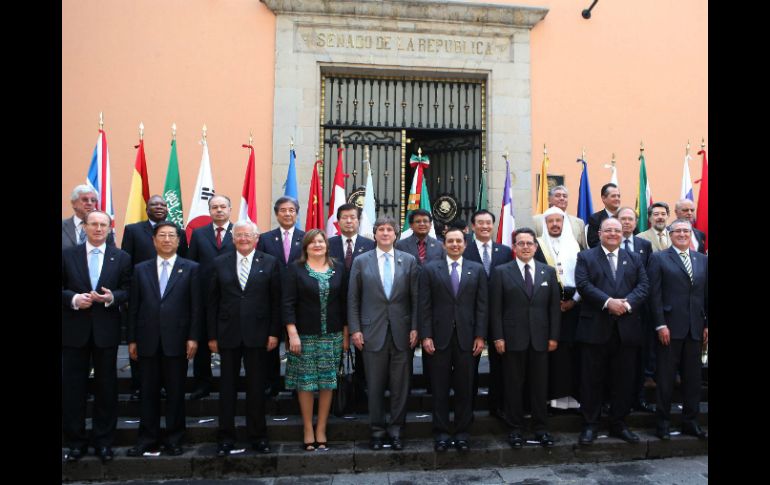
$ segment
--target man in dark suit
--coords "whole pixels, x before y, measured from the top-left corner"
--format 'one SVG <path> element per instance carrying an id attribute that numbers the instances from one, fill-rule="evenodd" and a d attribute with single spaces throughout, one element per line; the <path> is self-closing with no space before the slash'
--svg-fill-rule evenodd
<path id="1" fill-rule="evenodd" d="M 435 238 L 429 235 L 432 224 L 432 215 L 427 210 L 421 209 L 416 209 L 410 213 L 408 219 L 413 234 L 396 242 L 396 249 L 409 253 L 416 258 L 419 265 L 422 266 L 430 261 L 439 260 L 443 260 L 446 255 L 444 248 L 441 243 Z"/>
<path id="2" fill-rule="evenodd" d="M 346 286 L 349 279 L 350 271 L 353 261 L 359 256 L 367 251 L 375 249 L 376 243 L 372 240 L 358 234 L 361 214 L 361 209 L 355 204 L 347 203 L 340 206 L 337 211 L 337 219 L 341 233 L 339 236 L 333 236 L 329 238 L 329 251 L 332 258 L 345 263 L 345 272 Z M 355 395 L 357 400 L 362 402 L 366 399 L 365 392 L 366 386 L 364 360 L 360 350 L 354 347 L 355 359 L 355 370 L 353 378 L 355 385 Z"/>
<path id="3" fill-rule="evenodd" d="M 621 204 L 620 192 L 616 184 L 608 183 L 601 188 L 601 198 L 605 208 L 593 214 L 589 217 L 587 233 L 586 237 L 589 248 L 593 248 L 599 245 L 599 237 L 598 233 L 601 223 L 609 217 L 616 217 L 619 208 Z"/>
<path id="4" fill-rule="evenodd" d="M 640 260 L 620 247 L 622 236 L 621 223 L 615 218 L 607 218 L 600 225 L 600 246 L 578 253 L 575 275 L 576 284 L 583 301 L 575 340 L 582 343 L 581 358 L 581 410 L 584 420 L 583 429 L 579 437 L 579 445 L 591 445 L 596 438 L 603 392 L 608 372 L 611 392 L 610 435 L 631 443 L 638 443 L 639 437 L 628 429 L 625 419 L 630 410 L 635 384 L 634 376 L 643 335 L 641 311 L 648 294 L 648 281 L 646 272 Z"/>
<path id="5" fill-rule="evenodd" d="M 131 287 L 129 305 L 130 317 L 128 331 L 129 353 L 131 359 L 142 361 L 142 388 L 141 417 L 137 445 L 128 451 L 128 456 L 140 456 L 147 451 L 155 451 L 162 444 L 165 453 L 174 456 L 183 454 L 181 445 L 185 431 L 184 387 L 189 359 L 195 356 L 202 320 L 202 313 L 198 263 L 179 257 L 176 252 L 180 242 L 179 229 L 173 222 L 160 220 L 153 229 L 153 241 L 157 256 L 135 265 Z M 160 399 L 161 377 L 167 390 L 165 439 L 161 440 L 160 419 Z"/>
<path id="6" fill-rule="evenodd" d="M 98 195 L 93 188 L 85 184 L 75 186 L 71 195 L 71 202 L 74 212 L 73 216 L 62 220 L 62 249 L 76 246 L 85 242 L 86 236 L 84 221 L 86 214 L 96 209 L 98 202 Z M 114 236 L 111 230 L 107 237 L 106 244 L 110 246 L 115 246 Z"/>
<path id="7" fill-rule="evenodd" d="M 128 300 L 132 266 L 130 256 L 123 251 L 106 244 L 107 236 L 111 231 L 112 222 L 108 214 L 101 211 L 91 211 L 85 215 L 86 242 L 62 251 L 62 417 L 64 438 L 69 448 L 67 459 L 71 461 L 80 460 L 87 452 L 89 441 L 85 426 L 87 390 L 90 363 L 93 362 L 96 388 L 90 442 L 103 463 L 112 460 L 113 454 L 111 447 L 117 423 L 117 348 L 120 341 L 120 305 Z"/>
<path id="8" fill-rule="evenodd" d="M 654 406 L 645 400 L 645 377 L 653 378 L 654 374 L 654 368 L 649 368 L 648 363 L 652 360 L 651 355 L 654 351 L 654 342 L 655 334 L 650 322 L 649 301 L 642 306 L 641 312 L 643 339 L 636 371 L 636 385 L 633 398 L 632 410 L 654 413 Z M 637 215 L 634 209 L 627 207 L 621 207 L 616 214 L 621 223 L 622 233 L 621 247 L 638 258 L 647 271 L 649 264 L 649 259 L 653 251 L 652 242 L 633 234 L 637 227 Z"/>
<path id="9" fill-rule="evenodd" d="M 473 420 L 473 382 L 475 359 L 483 351 L 487 328 L 488 308 L 487 276 L 481 264 L 462 258 L 466 243 L 462 229 L 450 227 L 445 234 L 444 248 L 448 257 L 426 263 L 420 273 L 420 335 L 422 339 L 423 351 L 432 356 L 430 374 L 433 391 L 433 429 L 436 451 L 446 451 L 452 440 L 459 451 L 469 451 L 469 427 Z M 454 438 L 450 434 L 449 409 L 449 398 L 450 385 L 454 390 Z"/>
<path id="10" fill-rule="evenodd" d="M 305 232 L 295 227 L 300 206 L 297 200 L 289 196 L 282 196 L 274 203 L 274 213 L 279 224 L 277 228 L 265 233 L 260 236 L 257 249 L 276 258 L 282 271 L 286 269 L 287 265 L 300 257 L 302 253 L 302 242 Z M 267 368 L 265 394 L 274 396 L 278 394 L 281 386 L 280 375 L 280 347 L 275 348 L 267 352 L 265 364 Z M 283 337 L 284 332 L 283 328 L 279 337 Z"/>
<path id="11" fill-rule="evenodd" d="M 202 296 L 206 294 L 209 281 L 214 268 L 214 259 L 221 255 L 233 253 L 234 249 L 232 234 L 233 224 L 229 221 L 232 207 L 229 197 L 220 194 L 212 197 L 208 202 L 212 223 L 193 230 L 190 240 L 188 258 L 199 263 Z M 209 395 L 212 387 L 213 379 L 211 369 L 211 354 L 208 344 L 210 338 L 207 334 L 207 328 L 203 325 L 198 344 L 198 349 L 193 360 L 193 373 L 195 380 L 195 387 L 189 397 L 192 401 Z"/>
<path id="12" fill-rule="evenodd" d="M 695 224 L 696 216 L 696 208 L 694 202 L 688 199 L 680 199 L 675 206 L 675 212 L 677 219 L 686 219 L 693 225 Z M 706 255 L 705 243 L 706 245 L 706 235 L 701 231 L 692 226 L 692 228 L 690 248 Z"/>
<path id="13" fill-rule="evenodd" d="M 707 432 L 701 429 L 697 422 L 700 397 L 701 365 L 701 349 L 708 341 L 708 257 L 690 249 L 691 225 L 688 219 L 678 219 L 670 225 L 671 247 L 652 256 L 649 271 L 654 325 L 657 332 L 657 426 L 656 435 L 663 440 L 670 440 L 671 402 L 675 372 L 680 371 L 683 400 L 682 421 L 682 433 L 692 435 L 707 440 Z"/>
<path id="14" fill-rule="evenodd" d="M 352 265 L 348 293 L 348 324 L 353 344 L 363 353 L 368 389 L 368 404 L 371 434 L 370 448 L 377 450 L 382 449 L 384 440 L 389 436 L 393 450 L 403 450 L 401 433 L 406 417 L 406 405 L 409 392 L 412 350 L 418 342 L 418 266 L 414 257 L 394 248 L 398 227 L 397 222 L 390 216 L 380 216 L 374 224 L 374 231 L 377 248 L 356 258 Z M 384 409 L 384 391 L 387 386 L 390 390 L 390 421 L 386 423 Z"/>
<path id="15" fill-rule="evenodd" d="M 148 200 L 146 209 L 148 220 L 126 225 L 124 229 L 121 248 L 129 254 L 135 267 L 138 263 L 157 258 L 156 247 L 153 236 L 153 229 L 160 221 L 165 221 L 168 214 L 167 204 L 161 196 L 153 195 Z M 141 374 L 141 367 L 138 360 L 130 359 L 132 388 L 131 401 L 140 400 Z M 186 234 L 181 228 L 177 228 L 177 239 L 178 249 L 175 253 L 184 258 L 187 252 L 187 245 Z M 123 315 L 128 315 L 127 310 Z"/>
<path id="16" fill-rule="evenodd" d="M 510 247 L 492 241 L 495 217 L 492 213 L 486 210 L 479 210 L 472 215 L 471 222 L 474 239 L 468 244 L 462 256 L 471 261 L 481 263 L 485 270 L 489 282 L 496 266 L 512 261 L 512 251 Z M 505 421 L 504 390 L 502 376 L 502 363 L 501 356 L 494 349 L 494 345 L 488 338 L 487 343 L 488 350 L 489 372 L 488 403 L 491 414 Z M 474 374 L 474 397 L 477 393 L 478 385 L 478 367 L 480 355 L 476 359 L 476 370 Z M 491 333 L 489 327 L 487 327 L 487 338 Z"/>
<path id="17" fill-rule="evenodd" d="M 516 259 L 495 269 L 490 286 L 490 319 L 492 332 L 490 339 L 494 341 L 496 351 L 502 355 L 505 392 L 506 414 L 512 425 L 508 440 L 513 449 L 521 449 L 525 443 L 521 433 L 524 424 L 523 395 L 525 381 L 529 383 L 529 391 L 535 440 L 545 447 L 553 447 L 554 441 L 547 429 L 548 353 L 557 349 L 561 322 L 560 303 L 561 299 L 559 283 L 554 268 L 533 259 L 537 249 L 536 234 L 531 228 L 520 228 L 515 234 Z"/>
<path id="18" fill-rule="evenodd" d="M 246 387 L 246 422 L 248 439 L 257 451 L 268 454 L 271 450 L 268 439 L 265 418 L 264 384 L 266 371 L 264 365 L 265 353 L 278 345 L 278 336 L 281 325 L 280 278 L 281 270 L 277 259 L 256 249 L 259 236 L 257 225 L 248 220 L 236 222 L 233 229 L 236 250 L 216 257 L 210 277 L 206 311 L 210 351 L 220 353 L 221 361 L 219 425 L 217 456 L 222 457 L 229 455 L 236 441 L 235 422 L 237 387 L 242 359 L 244 364 Z"/>

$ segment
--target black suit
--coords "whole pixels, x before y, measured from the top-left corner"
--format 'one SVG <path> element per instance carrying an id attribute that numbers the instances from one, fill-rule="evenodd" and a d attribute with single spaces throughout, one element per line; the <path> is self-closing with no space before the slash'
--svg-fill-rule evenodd
<path id="1" fill-rule="evenodd" d="M 456 440 L 467 440 L 469 427 L 473 420 L 473 379 L 476 366 L 473 354 L 474 337 L 486 338 L 488 315 L 488 297 L 486 272 L 479 263 L 463 258 L 458 292 L 455 296 L 450 277 L 450 267 L 446 258 L 425 263 L 420 274 L 419 300 L 420 310 L 419 339 L 432 338 L 435 350 L 431 359 L 430 374 L 433 393 L 433 431 L 435 440 L 446 440 L 450 439 L 449 398 L 450 384 L 455 392 L 455 427 L 454 432 Z"/>
<path id="2" fill-rule="evenodd" d="M 281 271 L 278 261 L 273 257 L 259 251 L 254 251 L 248 279 L 244 290 L 240 285 L 236 265 L 241 254 L 234 251 L 216 258 L 210 276 L 207 301 L 206 316 L 209 339 L 216 339 L 221 359 L 219 430 L 218 442 L 232 445 L 235 441 L 236 384 L 239 377 L 242 358 L 246 374 L 246 419 L 248 439 L 253 442 L 267 438 L 263 392 L 265 377 L 264 362 L 268 337 L 279 337 L 281 311 L 280 302 Z"/>
<path id="3" fill-rule="evenodd" d="M 673 246 L 666 250 L 655 253 L 651 258 L 649 271 L 651 308 L 653 309 L 653 327 L 666 325 L 670 332 L 670 344 L 664 347 L 657 338 L 657 371 L 656 376 L 657 412 L 659 424 L 668 424 L 671 418 L 670 411 L 675 371 L 679 370 L 682 381 L 683 406 L 682 417 L 684 423 L 696 423 L 700 400 L 701 354 L 704 328 L 708 325 L 708 256 L 688 250 L 693 276 L 691 280 L 679 254 L 679 250 Z"/>
<path id="4" fill-rule="evenodd" d="M 62 250 L 72 247 L 78 246 L 78 237 L 79 239 L 78 230 L 80 228 L 75 229 L 74 216 L 62 220 Z M 110 232 L 105 243 L 109 246 L 115 247 L 114 233 Z"/>
<path id="5" fill-rule="evenodd" d="M 502 372 L 502 357 L 494 350 L 494 344 L 487 338 L 489 370 L 488 401 L 490 412 L 504 412 L 505 407 L 504 400 L 504 388 Z M 487 278 L 489 282 L 497 266 L 510 262 L 513 258 L 511 247 L 490 241 L 491 246 L 490 253 L 490 273 Z M 482 264 L 482 257 L 477 247 L 475 239 L 470 239 L 463 254 L 463 258 Z M 474 390 L 473 395 L 477 395 L 478 385 L 478 366 L 480 359 L 480 355 L 476 359 L 476 369 L 474 375 Z M 487 337 L 489 337 L 491 331 L 488 323 L 487 332 Z"/>
<path id="6" fill-rule="evenodd" d="M 193 230 L 190 240 L 188 255 L 188 259 L 198 262 L 200 275 L 202 299 L 206 295 L 214 260 L 217 256 L 235 252 L 232 236 L 232 225 L 229 221 L 222 234 L 221 248 L 217 248 L 216 241 L 216 233 L 211 223 Z M 193 360 L 193 374 L 196 381 L 195 385 L 196 389 L 210 390 L 213 380 L 211 369 L 211 354 L 208 344 L 209 337 L 205 324 L 201 330 L 196 354 Z"/>
<path id="7" fill-rule="evenodd" d="M 425 242 L 426 256 L 424 261 L 420 261 L 418 245 L 419 238 L 413 234 L 405 239 L 397 240 L 395 244 L 396 249 L 406 252 L 414 256 L 421 267 L 431 261 L 440 260 L 444 259 L 446 257 L 446 253 L 442 243 L 436 239 L 430 236 L 425 236 Z"/>
<path id="8" fill-rule="evenodd" d="M 169 272 L 165 291 L 161 298 L 156 257 L 135 265 L 130 294 L 128 343 L 136 343 L 138 356 L 143 369 L 142 380 L 141 422 L 139 427 L 138 448 L 153 448 L 160 445 L 160 398 L 161 376 L 167 392 L 166 411 L 166 444 L 173 447 L 181 444 L 185 430 L 184 387 L 187 371 L 186 344 L 188 340 L 198 341 L 203 320 L 198 263 L 178 257 Z"/>
<path id="9" fill-rule="evenodd" d="M 536 434 L 546 432 L 548 377 L 548 340 L 558 341 L 561 322 L 560 302 L 561 298 L 559 284 L 554 268 L 533 259 L 528 263 L 531 267 L 533 282 L 532 297 L 528 296 L 518 263 L 516 259 L 495 269 L 490 285 L 490 341 L 504 339 L 506 350 L 502 357 L 505 388 L 506 413 L 514 432 L 521 432 L 524 423 L 523 394 L 525 381 L 529 382 L 533 427 Z"/>
<path id="10" fill-rule="evenodd" d="M 282 280 L 282 316 L 284 325 L 294 323 L 300 335 L 321 335 L 321 312 L 318 280 L 311 276 L 303 263 L 296 261 L 286 267 Z M 344 262 L 335 261 L 333 268 L 333 273 L 329 281 L 329 291 L 326 310 L 326 333 L 342 332 L 347 323 L 347 292 L 348 278 L 344 266 Z"/>
<path id="11" fill-rule="evenodd" d="M 257 249 L 276 258 L 279 264 L 282 273 L 289 264 L 297 260 L 302 255 L 302 242 L 305 232 L 295 227 L 292 237 L 288 262 L 286 261 L 283 246 L 283 228 L 279 226 L 271 231 L 261 234 L 258 242 Z M 265 364 L 267 368 L 266 379 L 265 385 L 271 389 L 272 393 L 276 394 L 281 386 L 280 361 L 280 346 L 266 353 Z M 288 342 L 284 337 L 283 328 L 278 336 Z"/>
<path id="12" fill-rule="evenodd" d="M 121 249 L 127 252 L 131 257 L 132 262 L 135 266 L 140 263 L 155 258 L 157 255 L 153 240 L 153 227 L 150 221 L 144 221 L 136 223 L 129 224 L 124 227 L 123 237 L 121 245 Z M 137 391 L 141 386 L 141 367 L 138 361 L 130 360 L 132 389 Z M 186 232 L 177 227 L 177 233 L 179 240 L 179 245 L 177 251 L 178 256 L 185 257 L 187 250 Z M 129 311 L 122 312 L 124 323 L 128 328 L 128 317 Z"/>
<path id="13" fill-rule="evenodd" d="M 585 426 L 595 430 L 598 424 L 602 398 L 602 392 L 608 369 L 611 374 L 610 383 L 612 395 L 610 422 L 614 429 L 625 427 L 624 420 L 630 409 L 633 392 L 635 388 L 634 375 L 638 357 L 638 351 L 643 339 L 641 311 L 648 294 L 648 277 L 640 259 L 619 248 L 616 274 L 614 278 L 609 261 L 601 245 L 578 253 L 575 274 L 577 288 L 583 300 L 575 339 L 583 344 L 581 355 L 581 409 L 585 422 Z M 603 305 L 610 298 L 626 298 L 632 310 L 620 316 L 611 315 Z"/>
<path id="14" fill-rule="evenodd" d="M 698 243 L 697 251 L 703 254 L 706 254 L 705 244 L 706 242 L 706 234 L 701 231 L 693 227 L 692 231 L 695 236 Z"/>
<path id="15" fill-rule="evenodd" d="M 130 256 L 123 251 L 108 245 L 105 250 L 102 267 L 96 287 L 100 294 L 102 286 L 111 289 L 114 299 L 111 305 L 94 302 L 90 308 L 75 310 L 71 308 L 74 295 L 92 291 L 85 243 L 62 251 L 62 317 L 61 324 L 62 346 L 62 416 L 64 437 L 71 448 L 83 448 L 89 443 L 85 427 L 87 386 L 91 360 L 94 367 L 96 388 L 91 439 L 91 444 L 97 448 L 111 446 L 117 422 L 117 348 L 120 341 L 120 305 L 128 300 L 132 266 Z"/>
<path id="16" fill-rule="evenodd" d="M 593 214 L 589 218 L 587 233 L 587 241 L 589 249 L 598 246 L 600 241 L 598 234 L 602 222 L 609 217 L 606 210 L 604 209 Z M 639 233 L 638 227 L 634 229 L 633 235 L 635 235 Z"/>

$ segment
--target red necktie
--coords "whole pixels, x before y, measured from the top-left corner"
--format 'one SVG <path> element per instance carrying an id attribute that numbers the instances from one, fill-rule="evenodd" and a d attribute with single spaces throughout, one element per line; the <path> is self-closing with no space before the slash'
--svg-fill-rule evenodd
<path id="1" fill-rule="evenodd" d="M 347 270 L 351 270 L 350 269 L 352 265 L 353 254 L 352 241 L 350 238 L 347 238 L 347 247 L 345 255 L 345 265 Z"/>
<path id="2" fill-rule="evenodd" d="M 418 254 L 420 262 L 420 264 L 424 263 L 424 262 L 426 258 L 426 250 L 425 241 L 424 239 L 420 241 L 418 241 Z"/>
<path id="3" fill-rule="evenodd" d="M 216 235 L 216 241 L 217 249 L 221 249 L 222 243 L 222 231 L 225 229 L 222 227 L 217 227 L 216 230 L 217 234 Z"/>

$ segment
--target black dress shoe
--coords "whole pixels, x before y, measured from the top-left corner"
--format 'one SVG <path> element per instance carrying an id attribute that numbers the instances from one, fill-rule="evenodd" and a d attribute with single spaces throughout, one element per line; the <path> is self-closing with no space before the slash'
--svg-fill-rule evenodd
<path id="1" fill-rule="evenodd" d="M 229 455 L 233 448 L 233 444 L 229 443 L 219 443 L 217 447 L 216 453 L 217 457 L 225 457 Z"/>
<path id="2" fill-rule="evenodd" d="M 197 388 L 190 393 L 189 399 L 192 400 L 198 400 L 204 397 L 206 397 L 210 395 L 210 388 L 208 387 L 200 387 L 202 388 Z"/>
<path id="3" fill-rule="evenodd" d="M 554 437 L 547 432 L 543 433 L 535 436 L 536 440 L 540 442 L 541 446 L 546 447 L 553 447 L 555 442 Z"/>
<path id="4" fill-rule="evenodd" d="M 434 443 L 434 450 L 438 452 L 444 452 L 448 450 L 449 444 L 446 440 L 439 440 Z"/>
<path id="5" fill-rule="evenodd" d="M 264 439 L 257 442 L 253 444 L 253 448 L 257 451 L 264 454 L 271 453 L 271 448 L 268 440 Z"/>
<path id="6" fill-rule="evenodd" d="M 161 388 L 160 393 L 160 398 L 162 399 L 166 399 L 167 397 L 167 392 L 165 388 Z"/>
<path id="7" fill-rule="evenodd" d="M 683 423 L 681 428 L 683 434 L 694 436 L 702 440 L 706 440 L 708 437 L 708 433 L 699 426 L 698 423 L 693 422 L 691 423 Z"/>
<path id="8" fill-rule="evenodd" d="M 655 434 L 659 439 L 664 440 L 669 440 L 671 439 L 670 430 L 670 426 L 668 425 L 657 425 Z"/>
<path id="9" fill-rule="evenodd" d="M 513 448 L 518 449 L 522 448 L 524 444 L 524 440 L 521 434 L 517 432 L 509 433 L 508 441 L 509 445 Z"/>
<path id="10" fill-rule="evenodd" d="M 138 389 L 134 391 L 133 392 L 130 397 L 129 400 L 133 402 L 140 401 L 141 399 L 141 391 Z"/>
<path id="11" fill-rule="evenodd" d="M 114 455 L 112 450 L 110 446 L 105 446 L 97 449 L 96 453 L 102 463 L 105 463 L 113 460 Z"/>
<path id="12" fill-rule="evenodd" d="M 72 461 L 77 461 L 84 457 L 87 454 L 88 446 L 77 448 L 71 448 L 67 454 L 67 461 L 74 462 Z"/>
<path id="13" fill-rule="evenodd" d="M 462 452 L 466 452 L 470 450 L 470 448 L 469 444 L 467 440 L 457 440 L 455 443 L 455 447 L 458 451 Z"/>
<path id="14" fill-rule="evenodd" d="M 139 446 L 135 446 L 127 450 L 126 455 L 129 457 L 139 457 L 143 456 L 143 455 L 146 450 L 144 447 Z"/>
<path id="15" fill-rule="evenodd" d="M 403 450 L 404 446 L 400 438 L 398 437 L 393 437 L 391 441 L 391 448 L 394 450 Z"/>
<path id="16" fill-rule="evenodd" d="M 591 445 L 596 437 L 596 432 L 591 428 L 584 428 L 580 433 L 578 441 L 580 445 Z"/>
<path id="17" fill-rule="evenodd" d="M 638 443 L 640 440 L 639 436 L 634 433 L 627 428 L 623 428 L 610 431 L 610 436 L 618 438 L 629 443 Z"/>
<path id="18" fill-rule="evenodd" d="M 656 409 L 654 404 L 649 403 L 643 399 L 640 399 L 634 406 L 632 406 L 633 410 L 642 412 L 655 413 Z"/>
<path id="19" fill-rule="evenodd" d="M 179 456 L 183 454 L 184 452 L 183 448 L 179 445 L 170 445 L 166 446 L 163 452 L 165 455 L 174 456 Z"/>
<path id="20" fill-rule="evenodd" d="M 369 447 L 370 445 L 370 449 L 375 450 L 381 450 L 383 447 L 383 443 L 382 439 L 378 438 L 372 438 L 371 437 Z"/>

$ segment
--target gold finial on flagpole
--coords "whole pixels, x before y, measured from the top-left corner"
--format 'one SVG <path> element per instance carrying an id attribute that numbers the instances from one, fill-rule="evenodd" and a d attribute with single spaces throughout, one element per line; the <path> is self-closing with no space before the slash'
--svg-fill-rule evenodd
<path id="1" fill-rule="evenodd" d="M 253 137 L 252 130 L 250 130 L 249 133 L 249 144 L 250 146 L 253 145 Z"/>
<path id="2" fill-rule="evenodd" d="M 172 123 L 172 140 L 175 140 L 176 138 L 176 130 L 177 128 L 175 123 Z"/>
<path id="3" fill-rule="evenodd" d="M 484 155 L 481 160 L 482 164 L 482 173 L 487 173 L 486 158 Z"/>
<path id="4" fill-rule="evenodd" d="M 142 122 L 140 121 L 139 127 L 139 131 L 140 141 L 143 140 L 143 136 L 144 126 Z"/>
<path id="5" fill-rule="evenodd" d="M 689 139 L 688 139 L 686 147 L 686 156 L 689 156 L 690 146 L 690 144 Z"/>
<path id="6" fill-rule="evenodd" d="M 294 141 L 293 137 L 290 137 L 290 150 L 293 150 L 294 148 Z"/>
<path id="7" fill-rule="evenodd" d="M 341 129 L 339 132 L 339 135 L 340 147 L 344 149 L 345 148 L 345 144 L 343 134 Z"/>
<path id="8" fill-rule="evenodd" d="M 585 149 L 584 145 L 581 149 L 581 158 L 584 162 L 585 160 Z"/>
<path id="9" fill-rule="evenodd" d="M 508 162 L 509 152 L 507 146 L 504 153 L 502 156 L 506 162 Z"/>
<path id="10" fill-rule="evenodd" d="M 204 124 L 202 129 L 202 133 L 203 139 L 205 142 L 207 138 L 207 127 L 205 123 Z"/>
<path id="11" fill-rule="evenodd" d="M 103 116 L 103 112 L 100 111 L 99 116 L 99 129 L 102 130 L 103 130 L 104 123 Z"/>
<path id="12" fill-rule="evenodd" d="M 616 165 L 616 157 L 615 153 L 612 153 L 611 161 L 611 165 L 614 166 Z"/>
<path id="13" fill-rule="evenodd" d="M 422 151 L 421 147 L 418 147 L 418 157 L 422 158 Z"/>
<path id="14" fill-rule="evenodd" d="M 644 152 L 644 146 L 643 141 L 644 140 L 640 141 L 640 152 Z"/>
<path id="15" fill-rule="evenodd" d="M 547 156 L 547 150 L 546 145 L 544 142 L 544 147 L 543 151 L 544 157 Z"/>
<path id="16" fill-rule="evenodd" d="M 702 137 L 701 146 L 702 151 L 704 148 L 705 150 L 705 138 Z"/>

